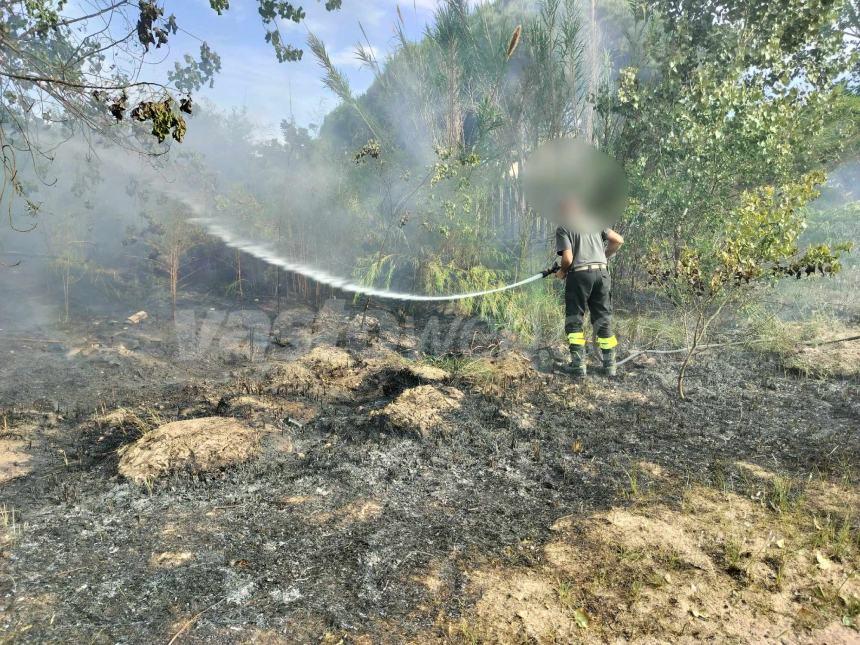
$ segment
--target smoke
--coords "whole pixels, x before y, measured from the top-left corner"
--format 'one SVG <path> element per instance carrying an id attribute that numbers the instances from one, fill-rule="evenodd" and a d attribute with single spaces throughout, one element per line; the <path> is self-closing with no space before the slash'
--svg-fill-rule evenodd
<path id="1" fill-rule="evenodd" d="M 45 186 L 34 176 L 26 177 L 41 204 L 37 230 L 24 235 L 0 229 L 0 259 L 8 264 L 22 259 L 21 267 L 5 272 L 4 279 L 39 286 L 28 291 L 62 309 L 60 280 L 69 280 L 72 300 L 88 306 L 105 297 L 119 297 L 148 308 L 163 306 L 163 289 L 147 276 L 157 265 L 157 241 L 169 233 L 190 238 L 185 261 L 191 269 L 203 263 L 198 247 L 211 254 L 213 243 L 188 224 L 195 224 L 232 248 L 329 286 L 384 298 L 436 301 L 494 293 L 536 280 L 536 275 L 501 288 L 507 277 L 544 267 L 551 230 L 543 223 L 522 218 L 510 160 L 490 157 L 481 146 L 481 127 L 496 137 L 501 126 L 475 106 L 493 103 L 494 91 L 515 101 L 524 81 L 528 33 L 509 62 L 503 59 L 513 28 L 535 14 L 536 2 L 509 2 L 480 8 L 487 14 L 470 37 L 487 37 L 499 47 L 499 83 L 468 84 L 458 121 L 446 121 L 452 108 L 435 93 L 446 55 L 414 62 L 433 47 L 411 43 L 358 104 L 375 119 L 382 139 L 378 154 L 371 144 L 374 136 L 353 106 L 343 105 L 328 116 L 319 137 L 286 123 L 280 141 L 256 141 L 251 116 L 242 112 L 222 113 L 204 101 L 199 102 L 183 144 L 154 160 L 75 137 L 57 150 Z M 220 257 L 219 277 L 229 279 L 204 286 L 215 294 L 228 295 L 229 282 L 245 279 L 227 255 Z M 446 148 L 445 136 L 460 129 L 468 140 L 464 155 Z M 15 222 L 31 221 L 18 205 Z M 463 69 L 453 69 L 451 78 L 461 82 Z M 473 268 L 489 270 L 474 278 Z M 495 56 L 491 46 L 481 55 Z M 480 162 L 468 160 L 473 151 Z"/>

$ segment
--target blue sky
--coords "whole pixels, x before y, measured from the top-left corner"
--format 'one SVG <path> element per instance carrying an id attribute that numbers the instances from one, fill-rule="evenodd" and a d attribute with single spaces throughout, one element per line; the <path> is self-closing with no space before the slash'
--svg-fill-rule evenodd
<path id="1" fill-rule="evenodd" d="M 348 77 L 355 93 L 364 92 L 372 80 L 371 71 L 361 67 L 354 55 L 355 46 L 362 38 L 359 22 L 363 26 L 380 61 L 395 47 L 396 2 L 392 0 L 344 0 L 341 11 L 327 12 L 321 2 L 310 0 L 296 3 L 304 6 L 308 18 L 301 24 L 288 22 L 281 25 L 282 36 L 290 43 L 305 50 L 303 61 L 278 63 L 271 46 L 264 41 L 264 30 L 257 12 L 257 0 L 232 0 L 230 10 L 219 16 L 210 9 L 208 0 L 165 0 L 166 13 L 175 13 L 181 31 L 171 39 L 169 53 L 160 67 L 165 70 L 186 52 L 196 54 L 200 45 L 198 38 L 206 41 L 222 58 L 222 72 L 216 79 L 214 88 L 201 91 L 199 97 L 205 97 L 224 110 L 245 107 L 256 125 L 260 136 L 276 135 L 281 119 L 288 117 L 291 93 L 293 114 L 299 124 L 321 123 L 323 116 L 337 105 L 337 99 L 322 86 L 320 69 L 305 45 L 309 29 L 324 41 L 334 62 Z M 428 23 L 432 21 L 436 0 L 405 0 L 400 3 L 409 39 L 419 38 Z"/>

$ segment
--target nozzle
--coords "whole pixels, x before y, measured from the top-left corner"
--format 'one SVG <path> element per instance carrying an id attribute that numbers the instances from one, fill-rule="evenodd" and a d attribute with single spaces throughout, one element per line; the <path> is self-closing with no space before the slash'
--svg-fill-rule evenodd
<path id="1" fill-rule="evenodd" d="M 557 273 L 560 268 L 559 264 L 556 260 L 551 267 L 541 272 L 541 273 L 544 278 Z"/>

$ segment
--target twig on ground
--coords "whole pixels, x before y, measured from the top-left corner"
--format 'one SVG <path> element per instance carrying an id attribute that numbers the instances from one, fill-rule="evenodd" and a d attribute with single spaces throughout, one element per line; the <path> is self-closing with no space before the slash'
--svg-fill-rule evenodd
<path id="1" fill-rule="evenodd" d="M 827 345 L 856 340 L 860 340 L 860 335 L 855 335 L 855 336 L 820 342 L 812 342 L 804 343 L 804 345 L 818 346 Z"/>
<path id="2" fill-rule="evenodd" d="M 182 626 L 174 635 L 166 645 L 172 645 L 179 637 L 183 633 L 192 625 L 204 614 L 227 600 L 227 597 L 225 596 L 202 610 L 193 616 L 187 621 Z"/>

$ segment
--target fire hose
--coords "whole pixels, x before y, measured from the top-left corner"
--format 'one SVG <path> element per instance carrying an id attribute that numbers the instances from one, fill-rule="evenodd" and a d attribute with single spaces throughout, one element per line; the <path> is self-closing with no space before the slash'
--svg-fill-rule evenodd
<path id="1" fill-rule="evenodd" d="M 515 289 L 558 272 L 559 267 L 556 263 L 551 267 L 522 280 L 506 285 L 480 291 L 446 295 L 422 295 L 388 290 L 360 284 L 311 266 L 290 260 L 282 256 L 268 245 L 236 236 L 227 228 L 208 218 L 196 218 L 191 220 L 205 227 L 208 232 L 221 240 L 228 246 L 245 252 L 267 263 L 304 276 L 331 287 L 350 292 L 378 298 L 408 301 L 439 302 L 459 300 L 483 296 Z"/>

